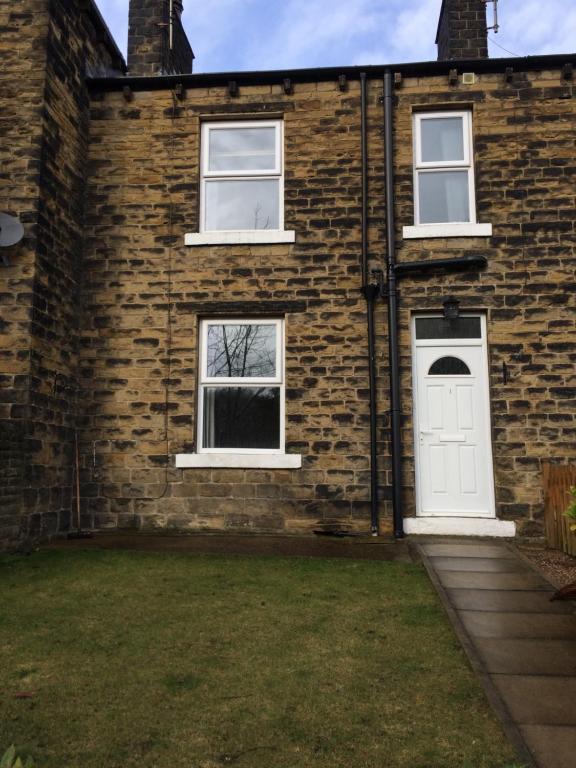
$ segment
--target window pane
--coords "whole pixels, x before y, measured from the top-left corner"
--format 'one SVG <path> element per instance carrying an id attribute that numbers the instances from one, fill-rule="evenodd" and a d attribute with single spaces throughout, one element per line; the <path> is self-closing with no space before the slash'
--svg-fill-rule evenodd
<path id="1" fill-rule="evenodd" d="M 451 117 L 449 118 L 436 118 L 424 119 L 420 120 L 421 132 L 421 162 L 464 161 L 463 117 Z"/>
<path id="2" fill-rule="evenodd" d="M 280 387 L 204 387 L 203 430 L 203 448 L 213 448 L 278 449 L 280 445 Z"/>
<path id="3" fill-rule="evenodd" d="M 421 224 L 431 223 L 470 222 L 468 176 L 468 170 L 464 171 L 454 171 L 422 172 L 418 174 L 420 219 Z"/>
<path id="4" fill-rule="evenodd" d="M 279 230 L 279 180 L 258 180 L 207 181 L 205 189 L 205 227 L 206 231 L 223 230 Z"/>
<path id="5" fill-rule="evenodd" d="M 416 318 L 416 339 L 460 339 L 481 338 L 481 317 L 462 317 L 452 320 L 445 319 L 444 317 L 437 317 L 433 318 Z"/>
<path id="6" fill-rule="evenodd" d="M 223 129 L 213 129 L 209 131 L 209 158 L 208 167 L 210 171 L 233 171 L 274 170 L 276 166 L 276 127 L 235 128 L 231 127 Z"/>
<path id="7" fill-rule="evenodd" d="M 431 375 L 470 375 L 470 370 L 466 363 L 458 358 L 447 356 L 434 362 L 430 368 L 428 374 Z"/>
<path id="8" fill-rule="evenodd" d="M 272 377 L 276 375 L 276 325 L 268 324 L 209 324 L 207 330 L 207 376 L 212 377 L 243 377 L 247 378 L 264 377 Z"/>

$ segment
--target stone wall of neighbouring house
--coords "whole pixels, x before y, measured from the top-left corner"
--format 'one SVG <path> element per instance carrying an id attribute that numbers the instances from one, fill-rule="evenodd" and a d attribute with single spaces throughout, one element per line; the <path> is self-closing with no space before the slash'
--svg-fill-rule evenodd
<path id="1" fill-rule="evenodd" d="M 485 310 L 487 317 L 493 443 L 497 516 L 518 521 L 520 533 L 541 534 L 543 509 L 542 460 L 573 461 L 576 457 L 576 342 L 576 156 L 574 152 L 574 125 L 576 121 L 576 101 L 572 82 L 563 80 L 559 70 L 551 72 L 517 73 L 509 83 L 502 73 L 481 75 L 475 86 L 449 86 L 446 77 L 421 79 L 406 79 L 397 93 L 396 140 L 397 208 L 398 238 L 403 224 L 413 224 L 412 110 L 430 106 L 433 110 L 458 105 L 472 108 L 478 222 L 493 223 L 493 237 L 402 242 L 399 261 L 476 254 L 488 257 L 488 267 L 485 271 L 403 280 L 400 298 L 402 335 L 403 409 L 405 416 L 405 501 L 408 509 L 414 509 L 413 487 L 412 386 L 411 376 L 410 313 L 425 310 L 441 311 L 442 296 L 454 295 L 461 300 L 461 309 Z M 503 364 L 507 367 L 508 383 L 504 383 Z"/>
<path id="2" fill-rule="evenodd" d="M 83 483 L 88 525 L 305 532 L 330 519 L 366 532 L 369 527 L 369 422 L 365 301 L 360 293 L 360 101 L 357 81 L 342 94 L 336 81 L 294 85 L 294 94 L 285 96 L 281 85 L 241 87 L 238 98 L 229 98 L 226 87 L 187 88 L 185 101 L 174 100 L 170 91 L 136 92 L 128 103 L 119 92 L 96 95 L 93 105 L 87 213 L 82 370 L 83 382 L 82 423 Z M 286 317 L 286 450 L 303 454 L 302 470 L 173 469 L 173 454 L 194 449 L 196 428 L 197 336 L 199 316 L 265 314 Z M 285 116 L 285 227 L 296 231 L 295 245 L 184 247 L 184 233 L 198 230 L 200 117 L 232 114 L 242 117 L 258 115 Z M 382 258 L 383 184 L 380 85 L 376 81 L 370 87 L 371 237 L 375 262 Z M 385 419 L 381 416 L 380 454 L 387 455 Z M 380 483 L 390 482 L 384 457 Z M 168 305 L 171 310 L 171 350 L 169 355 Z M 382 375 L 379 398 L 385 411 Z M 382 530 L 389 525 L 384 504 Z M 383 328 L 383 307 L 379 308 L 379 327 Z"/>
<path id="3" fill-rule="evenodd" d="M 77 289 L 81 256 L 84 177 L 88 140 L 86 69 L 111 71 L 121 65 L 121 59 L 102 30 L 99 16 L 91 2 L 72 4 L 60 0 L 11 2 L 2 32 L 2 79 L 6 100 L 1 119 L 8 140 L 1 145 L 8 156 L 0 158 L 9 180 L 0 192 L 1 209 L 19 214 L 26 227 L 25 241 L 9 253 L 12 267 L 1 267 L 2 293 L 2 417 L 11 420 L 1 424 L 10 456 L 1 471 L 9 476 L 5 487 L 7 498 L 0 524 L 0 540 L 7 542 L 20 534 L 43 535 L 68 526 L 71 501 L 78 307 Z"/>
<path id="4" fill-rule="evenodd" d="M 26 461 L 26 414 L 30 376 L 30 329 L 32 308 L 39 174 L 42 138 L 42 111 L 45 76 L 47 28 L 46 0 L 4 0 L 0 4 L 0 61 L 0 92 L 2 96 L 2 108 L 0 114 L 0 165 L 2 172 L 0 187 L 0 211 L 19 216 L 25 227 L 25 238 L 21 243 L 2 251 L 10 264 L 0 263 L 0 546 L 18 539 L 23 511 L 22 487 Z"/>

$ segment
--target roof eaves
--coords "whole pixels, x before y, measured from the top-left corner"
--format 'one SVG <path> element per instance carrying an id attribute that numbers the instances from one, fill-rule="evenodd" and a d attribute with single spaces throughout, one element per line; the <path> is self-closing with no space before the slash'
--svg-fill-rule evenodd
<path id="1" fill-rule="evenodd" d="M 96 77 L 87 79 L 90 86 L 94 91 L 116 91 L 128 86 L 136 91 L 170 89 L 179 83 L 188 88 L 200 87 L 225 86 L 233 80 L 240 86 L 277 84 L 288 78 L 294 83 L 303 82 L 316 82 L 337 79 L 341 74 L 352 80 L 359 79 L 362 72 L 369 77 L 381 77 L 385 71 L 398 72 L 407 77 L 415 77 L 436 76 L 446 74 L 452 69 L 463 71 L 473 71 L 478 74 L 503 71 L 510 66 L 516 71 L 529 71 L 561 68 L 566 62 L 576 66 L 576 53 L 563 54 L 491 59 L 465 59 L 378 65 L 278 70 L 202 73 L 196 74 L 160 75 L 141 77 L 128 76 L 114 77 Z"/>

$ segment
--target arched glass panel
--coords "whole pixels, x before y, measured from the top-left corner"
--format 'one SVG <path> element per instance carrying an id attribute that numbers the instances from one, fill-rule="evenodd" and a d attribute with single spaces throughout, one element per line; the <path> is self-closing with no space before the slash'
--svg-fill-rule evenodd
<path id="1" fill-rule="evenodd" d="M 433 363 L 428 372 L 429 375 L 471 375 L 469 367 L 461 360 L 455 357 L 447 356 L 439 359 Z"/>

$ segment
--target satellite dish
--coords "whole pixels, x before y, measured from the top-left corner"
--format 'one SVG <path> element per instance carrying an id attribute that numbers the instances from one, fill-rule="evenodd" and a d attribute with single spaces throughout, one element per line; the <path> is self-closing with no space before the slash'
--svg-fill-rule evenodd
<path id="1" fill-rule="evenodd" d="M 4 213 L 0 213 L 0 247 L 8 247 L 16 244 L 24 237 L 24 229 L 22 224 L 18 218 Z"/>

